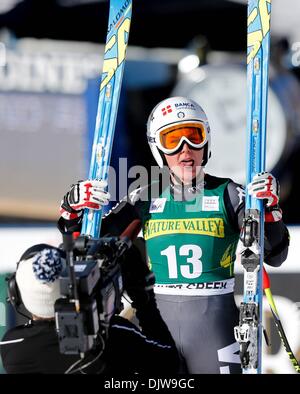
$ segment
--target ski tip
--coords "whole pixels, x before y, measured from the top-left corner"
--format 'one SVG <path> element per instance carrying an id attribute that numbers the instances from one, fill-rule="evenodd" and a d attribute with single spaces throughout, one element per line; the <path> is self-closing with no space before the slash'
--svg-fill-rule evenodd
<path id="1" fill-rule="evenodd" d="M 270 287 L 270 281 L 269 276 L 267 272 L 263 266 L 263 289 L 266 290 L 264 289 L 269 289 Z"/>

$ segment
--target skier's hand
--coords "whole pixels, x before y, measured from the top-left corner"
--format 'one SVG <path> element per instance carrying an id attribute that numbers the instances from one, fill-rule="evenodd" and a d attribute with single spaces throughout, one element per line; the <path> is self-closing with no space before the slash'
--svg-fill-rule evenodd
<path id="1" fill-rule="evenodd" d="M 102 206 L 109 204 L 110 194 L 105 190 L 107 186 L 107 182 L 102 180 L 84 180 L 72 185 L 70 190 L 64 197 L 61 203 L 60 210 L 61 215 L 64 219 L 71 220 L 77 218 L 82 215 L 82 210 L 85 208 L 96 210 L 102 209 Z"/>
<path id="2" fill-rule="evenodd" d="M 266 200 L 266 207 L 269 207 L 277 205 L 279 201 L 279 184 L 275 177 L 270 173 L 266 172 L 262 172 L 255 175 L 251 183 L 247 186 L 249 194 L 254 197 L 258 199 L 262 199 Z"/>
<path id="3" fill-rule="evenodd" d="M 266 201 L 265 216 L 265 222 L 276 222 L 282 219 L 282 212 L 279 206 L 279 196 L 280 190 L 279 183 L 275 177 L 271 173 L 267 172 L 263 172 L 255 175 L 251 183 L 247 186 L 249 194 L 254 197 L 258 199 L 262 199 Z"/>

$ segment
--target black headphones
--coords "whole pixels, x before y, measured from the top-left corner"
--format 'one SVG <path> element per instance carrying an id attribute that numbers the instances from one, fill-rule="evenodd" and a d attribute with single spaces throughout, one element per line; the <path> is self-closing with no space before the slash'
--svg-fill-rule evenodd
<path id="1" fill-rule="evenodd" d="M 20 291 L 17 284 L 16 277 L 16 273 L 18 269 L 19 263 L 24 260 L 28 260 L 36 254 L 46 248 L 52 249 L 56 249 L 60 254 L 64 254 L 62 250 L 52 246 L 48 244 L 38 244 L 31 247 L 24 252 L 21 257 L 17 263 L 16 271 L 13 274 L 6 278 L 8 295 L 7 301 L 13 306 L 16 311 L 27 318 L 30 318 L 19 311 L 19 307 L 23 304 Z"/>

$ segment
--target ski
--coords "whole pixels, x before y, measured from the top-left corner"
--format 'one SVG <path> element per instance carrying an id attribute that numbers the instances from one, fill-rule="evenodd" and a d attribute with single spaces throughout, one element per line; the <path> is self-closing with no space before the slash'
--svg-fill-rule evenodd
<path id="1" fill-rule="evenodd" d="M 276 327 L 282 343 L 294 368 L 297 373 L 300 373 L 300 366 L 290 346 L 283 327 L 275 303 L 271 290 L 271 286 L 269 276 L 264 267 L 263 270 L 263 288 L 271 310 L 275 323 Z"/>
<path id="2" fill-rule="evenodd" d="M 132 0 L 110 0 L 108 30 L 106 40 L 105 50 L 97 113 L 94 136 L 89 173 L 89 180 L 98 179 L 107 180 L 110 161 L 116 121 L 124 68 L 127 47 L 131 20 L 132 8 Z M 84 209 L 83 220 L 81 234 L 93 237 L 99 237 L 102 217 L 102 210 L 97 211 L 88 209 Z"/>
<path id="3" fill-rule="evenodd" d="M 244 274 L 244 286 L 243 301 L 240 306 L 240 317 L 239 324 L 234 330 L 236 339 L 240 345 L 240 356 L 243 373 L 247 374 L 251 373 L 256 374 L 262 372 L 262 313 L 263 309 L 262 304 L 263 298 L 262 279 L 264 252 L 264 209 L 263 202 L 250 196 L 246 189 L 245 206 L 245 216 L 242 234 L 243 247 L 241 254 L 241 262 Z M 271 0 L 248 0 L 247 41 L 247 157 L 246 185 L 251 182 L 254 175 L 265 170 L 266 142 L 267 116 L 268 86 L 269 53 L 270 45 L 270 32 Z"/>

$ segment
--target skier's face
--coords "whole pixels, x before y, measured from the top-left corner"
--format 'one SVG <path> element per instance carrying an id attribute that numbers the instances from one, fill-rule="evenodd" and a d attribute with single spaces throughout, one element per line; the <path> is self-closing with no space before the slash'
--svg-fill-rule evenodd
<path id="1" fill-rule="evenodd" d="M 188 184 L 198 175 L 201 170 L 201 166 L 203 159 L 204 149 L 193 149 L 185 142 L 183 145 L 181 150 L 175 154 L 169 155 L 164 154 L 165 158 L 167 162 L 168 166 L 172 171 L 184 184 Z"/>

